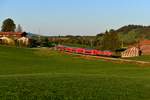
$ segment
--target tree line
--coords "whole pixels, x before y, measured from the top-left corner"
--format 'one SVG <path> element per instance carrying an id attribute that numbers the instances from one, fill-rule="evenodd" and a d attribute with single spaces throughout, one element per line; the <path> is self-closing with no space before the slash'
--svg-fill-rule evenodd
<path id="1" fill-rule="evenodd" d="M 136 44 L 140 41 L 145 39 L 149 39 L 150 41 L 150 26 L 134 25 L 126 25 L 128 26 L 124 26 L 116 30 L 112 29 L 103 33 L 100 33 L 95 36 L 74 36 L 68 35 L 70 36 L 64 36 L 69 39 L 61 40 L 60 40 L 61 42 L 60 43 L 68 45 L 77 46 L 92 48 L 94 48 L 102 50 L 109 50 L 113 51 L 123 49 L 128 47 L 128 45 L 132 45 Z"/>
<path id="2" fill-rule="evenodd" d="M 56 41 L 62 44 L 67 45 L 81 47 L 93 48 L 103 50 L 109 50 L 114 51 L 119 48 L 121 48 L 121 42 L 118 35 L 114 30 L 109 30 L 111 31 L 107 31 L 104 33 L 98 34 L 95 36 L 66 36 L 64 37 L 68 39 L 62 40 L 61 39 L 61 38 L 55 41 L 56 43 Z M 59 42 L 60 41 L 62 42 Z"/>

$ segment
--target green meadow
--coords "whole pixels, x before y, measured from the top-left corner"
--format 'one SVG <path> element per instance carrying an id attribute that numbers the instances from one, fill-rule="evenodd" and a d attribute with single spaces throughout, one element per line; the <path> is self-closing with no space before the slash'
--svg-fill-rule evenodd
<path id="1" fill-rule="evenodd" d="M 146 65 L 141 65 L 126 63 L 106 61 L 102 59 L 82 58 L 84 57 L 70 55 L 47 49 L 31 49 L 8 47 L 0 46 L 0 100 L 150 100 L 150 66 Z"/>
<path id="2" fill-rule="evenodd" d="M 144 55 L 142 56 L 130 58 L 126 58 L 128 59 L 135 60 L 143 61 L 150 62 L 150 56 L 148 55 Z"/>

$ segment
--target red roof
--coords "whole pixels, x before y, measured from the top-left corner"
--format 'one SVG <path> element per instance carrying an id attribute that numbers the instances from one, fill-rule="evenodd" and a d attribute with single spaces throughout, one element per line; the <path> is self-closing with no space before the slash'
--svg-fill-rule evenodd
<path id="1" fill-rule="evenodd" d="M 6 36 L 7 37 L 13 37 L 18 38 L 22 37 L 22 32 L 0 32 L 0 37 Z"/>
<path id="2" fill-rule="evenodd" d="M 150 45 L 150 40 L 144 40 L 140 42 L 140 45 Z"/>
<path id="3" fill-rule="evenodd" d="M 23 33 L 21 32 L 0 32 L 0 35 L 21 35 Z"/>

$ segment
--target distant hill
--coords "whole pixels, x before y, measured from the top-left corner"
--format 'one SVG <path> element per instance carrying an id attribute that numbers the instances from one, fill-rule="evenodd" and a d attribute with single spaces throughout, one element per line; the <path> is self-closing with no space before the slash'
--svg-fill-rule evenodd
<path id="1" fill-rule="evenodd" d="M 150 39 L 150 26 L 134 25 L 127 25 L 129 26 L 124 26 L 120 28 L 117 30 L 116 31 L 117 33 L 122 34 L 135 33 L 137 33 L 137 38 L 138 38 L 142 37 L 140 38 Z"/>
<path id="2" fill-rule="evenodd" d="M 120 38 L 120 40 L 121 40 L 128 44 L 134 43 L 142 39 L 146 39 L 150 40 L 150 26 L 135 25 L 127 25 L 129 26 L 124 26 L 114 31 L 117 32 Z"/>
<path id="3" fill-rule="evenodd" d="M 124 26 L 120 28 L 117 30 L 116 31 L 118 32 L 127 33 L 132 30 L 134 29 L 138 29 L 145 28 L 145 26 L 139 25 L 126 25 L 128 26 Z"/>
<path id="4" fill-rule="evenodd" d="M 139 40 L 143 40 L 147 39 L 145 40 L 150 40 L 150 26 L 135 25 L 127 25 L 125 26 L 124 26 L 116 30 L 111 29 L 110 31 L 107 31 L 104 33 L 97 34 L 96 36 L 102 40 L 104 35 L 105 35 L 105 33 L 109 33 L 113 31 L 114 32 L 118 34 L 120 41 L 121 41 L 125 44 L 128 45 L 137 43 Z"/>

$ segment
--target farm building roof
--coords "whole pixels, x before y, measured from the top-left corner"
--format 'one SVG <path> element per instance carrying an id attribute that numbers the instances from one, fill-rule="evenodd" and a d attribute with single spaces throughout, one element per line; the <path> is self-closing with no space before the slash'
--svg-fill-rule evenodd
<path id="1" fill-rule="evenodd" d="M 21 37 L 22 33 L 23 32 L 0 32 L 0 37 L 6 36 L 7 37 L 11 37 L 9 36 L 16 37 Z"/>
<path id="2" fill-rule="evenodd" d="M 144 40 L 140 42 L 140 45 L 150 45 L 150 40 Z"/>

